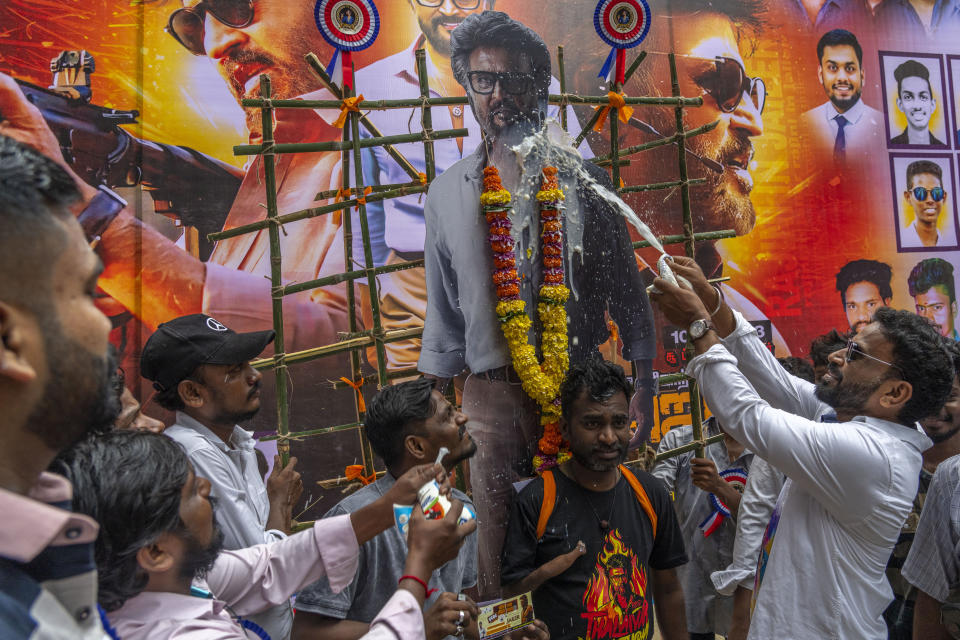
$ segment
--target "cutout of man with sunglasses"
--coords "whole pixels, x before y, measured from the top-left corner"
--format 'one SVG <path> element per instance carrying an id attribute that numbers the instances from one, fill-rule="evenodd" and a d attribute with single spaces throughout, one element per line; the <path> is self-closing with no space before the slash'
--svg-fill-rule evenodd
<path id="1" fill-rule="evenodd" d="M 925 65 L 915 60 L 906 60 L 893 71 L 898 91 L 896 102 L 897 107 L 907 119 L 907 125 L 903 132 L 890 140 L 890 144 L 903 145 L 945 146 L 945 143 L 936 138 L 929 129 L 930 120 L 936 108 L 937 104 L 930 81 L 930 71 Z"/>
<path id="2" fill-rule="evenodd" d="M 884 120 L 881 112 L 866 105 L 861 98 L 864 80 L 863 59 L 863 50 L 854 34 L 844 29 L 834 29 L 823 35 L 817 44 L 818 68 L 818 77 L 828 101 L 804 113 L 801 119 L 804 134 L 810 137 L 811 144 L 819 152 L 833 155 L 835 162 L 842 164 L 852 155 L 862 155 L 875 149 L 878 133 L 883 130 Z"/>
<path id="3" fill-rule="evenodd" d="M 408 98 L 420 98 L 415 55 L 416 49 L 423 48 L 427 55 L 427 71 L 432 97 L 457 97 L 467 95 L 454 77 L 450 64 L 450 40 L 452 31 L 469 16 L 495 7 L 495 0 L 407 0 L 419 27 L 410 45 L 404 50 L 375 62 L 356 72 L 356 87 L 369 100 Z M 424 197 L 421 193 L 369 203 L 366 208 L 374 266 L 390 265 L 423 258 L 425 231 L 423 213 Z M 385 331 L 410 328 L 422 325 L 426 312 L 426 287 L 423 268 L 400 270 L 378 276 L 379 300 L 382 325 Z M 463 138 L 435 140 L 433 144 L 435 167 L 438 175 L 473 151 L 481 140 L 481 129 L 467 105 L 432 108 L 433 129 L 467 128 L 470 134 Z M 410 182 L 409 176 L 381 146 L 364 150 L 362 164 L 366 184 L 380 185 Z M 420 108 L 371 111 L 366 115 L 383 135 L 398 135 L 420 130 Z M 384 345 L 390 371 L 415 367 L 419 356 L 420 339 L 389 342 Z M 398 145 L 398 149 L 417 171 L 425 172 L 424 145 L 420 143 Z M 372 320 L 365 283 L 358 283 L 362 293 L 359 297 L 367 324 Z M 575 136 L 581 132 L 573 107 L 567 106 L 570 135 Z M 363 237 L 356 232 L 353 237 L 353 256 L 363 256 Z M 547 118 L 559 119 L 559 108 L 551 104 L 547 110 Z M 593 157 L 588 144 L 584 141 L 579 149 L 583 157 Z M 551 77 L 550 93 L 560 93 L 559 81 Z M 323 112 L 331 123 L 340 115 L 338 110 Z M 353 229 L 360 229 L 359 213 L 354 210 Z M 373 364 L 376 351 L 372 346 L 368 352 Z M 361 128 L 361 137 L 370 138 L 369 132 Z"/>
<path id="4" fill-rule="evenodd" d="M 951 229 L 942 237 L 938 229 L 938 225 L 942 211 L 947 202 L 948 193 L 942 187 L 942 169 L 940 165 L 930 160 L 919 160 L 908 164 L 906 172 L 906 188 L 903 193 L 905 199 L 909 201 L 915 215 L 915 222 L 901 232 L 901 247 L 923 247 L 952 246 L 956 245 L 955 230 Z"/>

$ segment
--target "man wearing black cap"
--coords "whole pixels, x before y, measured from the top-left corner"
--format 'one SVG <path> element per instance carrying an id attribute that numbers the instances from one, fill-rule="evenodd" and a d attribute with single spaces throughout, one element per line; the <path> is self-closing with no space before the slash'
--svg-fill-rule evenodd
<path id="1" fill-rule="evenodd" d="M 224 549 L 240 549 L 282 538 L 289 532 L 292 507 L 302 491 L 301 475 L 293 470 L 297 460 L 293 457 L 285 468 L 276 465 L 265 486 L 259 472 L 252 434 L 236 425 L 251 418 L 259 411 L 261 374 L 248 363 L 273 342 L 275 335 L 272 330 L 238 334 L 212 317 L 202 314 L 192 314 L 161 324 L 145 345 L 141 359 L 141 371 L 157 390 L 154 400 L 162 407 L 176 412 L 176 421 L 164 433 L 184 447 L 197 475 L 211 481 L 211 496 L 217 499 L 216 520 L 224 535 Z M 292 623 L 292 613 L 287 603 L 251 618 L 266 630 L 272 638 L 288 638 Z"/>

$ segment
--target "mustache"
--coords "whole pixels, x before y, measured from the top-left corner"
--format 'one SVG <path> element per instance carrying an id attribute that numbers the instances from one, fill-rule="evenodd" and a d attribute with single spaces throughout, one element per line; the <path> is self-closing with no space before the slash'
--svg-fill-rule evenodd
<path id="1" fill-rule="evenodd" d="M 230 79 L 231 84 L 242 90 L 243 87 L 238 87 L 234 79 L 237 68 L 243 65 L 254 63 L 267 66 L 273 66 L 275 62 L 273 58 L 264 52 L 257 50 L 252 50 L 248 48 L 234 47 L 228 53 L 220 62 L 220 66 Z"/>
<path id="2" fill-rule="evenodd" d="M 430 19 L 430 24 L 434 29 L 439 28 L 442 24 L 447 23 L 454 23 L 458 26 L 463 22 L 465 18 L 460 17 L 437 15 Z"/>

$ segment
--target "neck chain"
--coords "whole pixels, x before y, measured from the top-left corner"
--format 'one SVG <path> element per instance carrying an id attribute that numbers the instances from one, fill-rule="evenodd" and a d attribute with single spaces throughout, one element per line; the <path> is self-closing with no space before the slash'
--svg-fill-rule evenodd
<path id="1" fill-rule="evenodd" d="M 611 502 L 608 515 L 606 519 L 601 518 L 599 514 L 596 510 L 593 503 L 592 496 L 587 497 L 587 502 L 596 518 L 602 533 L 605 534 L 609 531 L 611 525 L 610 521 L 616 504 L 616 500 L 620 484 L 620 475 L 618 470 L 618 477 L 612 492 Z M 579 482 L 576 478 L 572 479 L 583 489 L 585 489 L 584 485 Z M 596 495 L 597 492 L 586 490 L 589 494 Z"/>

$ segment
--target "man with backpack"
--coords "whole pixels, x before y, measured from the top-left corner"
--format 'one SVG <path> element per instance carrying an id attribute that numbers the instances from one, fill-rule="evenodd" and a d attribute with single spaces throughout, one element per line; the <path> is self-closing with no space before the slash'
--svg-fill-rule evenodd
<path id="1" fill-rule="evenodd" d="M 631 434 L 628 404 L 632 389 L 621 367 L 601 360 L 589 360 L 571 368 L 561 389 L 561 431 L 570 444 L 571 459 L 528 484 L 513 503 L 503 552 L 502 581 L 507 595 L 532 591 L 534 611 L 546 622 L 553 638 L 589 638 L 652 637 L 654 625 L 650 604 L 653 599 L 663 640 L 687 639 L 683 594 L 674 568 L 687 562 L 682 536 L 670 498 L 662 483 L 643 471 L 630 472 L 623 464 Z"/>

